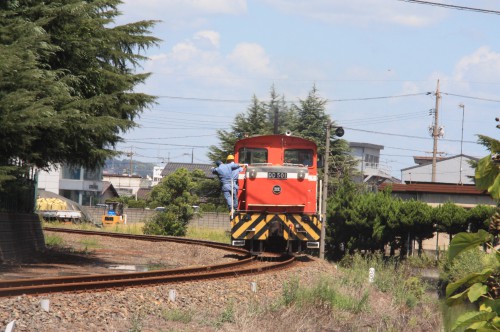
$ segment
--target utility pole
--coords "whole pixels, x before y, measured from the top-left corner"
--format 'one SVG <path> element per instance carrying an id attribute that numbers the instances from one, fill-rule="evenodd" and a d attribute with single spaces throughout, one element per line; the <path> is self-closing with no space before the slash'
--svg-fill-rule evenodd
<path id="1" fill-rule="evenodd" d="M 463 147 L 463 139 L 464 125 L 464 121 L 465 107 L 462 103 L 458 106 L 462 108 L 462 124 L 461 137 L 460 156 L 460 169 L 459 180 L 459 184 L 462 185 L 462 165 Z"/>
<path id="2" fill-rule="evenodd" d="M 194 162 L 194 148 L 192 148 L 191 160 L 191 164 L 195 163 Z"/>
<path id="3" fill-rule="evenodd" d="M 320 250 L 319 255 L 320 259 L 324 259 L 325 253 L 326 222 L 327 220 L 327 205 L 328 189 L 329 165 L 330 145 L 332 122 L 329 117 L 327 121 L 326 134 L 326 139 L 324 159 L 324 174 L 323 179 L 322 198 L 321 196 L 322 201 L 320 214 L 321 222 L 320 245 Z M 338 127 L 332 127 L 335 128 L 334 134 L 338 137 L 342 137 L 344 135 L 344 131 L 343 127 Z"/>
<path id="4" fill-rule="evenodd" d="M 439 86 L 439 78 L 437 82 L 437 87 L 435 95 L 436 96 L 435 109 L 435 116 L 433 130 L 432 137 L 433 135 L 433 147 L 432 168 L 432 182 L 436 182 L 436 165 L 437 147 L 437 143 L 439 134 L 438 121 L 438 115 L 439 101 L 441 97 L 440 95 Z"/>
<path id="5" fill-rule="evenodd" d="M 130 167 L 129 173 L 129 177 L 133 176 L 132 175 L 133 167 L 133 160 L 132 158 L 134 154 L 132 150 L 133 147 L 131 147 L 131 149 L 129 153 L 127 153 L 127 157 L 131 158 L 130 159 L 130 163 L 129 167 Z"/>
<path id="6" fill-rule="evenodd" d="M 330 139 L 331 121 L 328 117 L 327 123 L 326 134 L 326 144 L 324 158 L 324 173 L 322 194 L 321 224 L 320 243 L 320 247 L 319 258 L 324 260 L 325 250 L 326 223 L 327 200 L 328 180 L 328 169 L 329 165 L 328 160 L 329 160 L 330 144 Z"/>
<path id="7" fill-rule="evenodd" d="M 274 128 L 273 130 L 274 134 L 279 134 L 279 109 L 277 104 L 276 106 L 273 100 L 272 104 L 272 108 L 274 108 Z"/>

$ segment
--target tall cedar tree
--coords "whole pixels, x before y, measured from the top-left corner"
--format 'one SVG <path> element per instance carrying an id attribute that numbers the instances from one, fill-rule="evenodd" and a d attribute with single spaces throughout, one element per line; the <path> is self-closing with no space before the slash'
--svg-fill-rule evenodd
<path id="1" fill-rule="evenodd" d="M 156 21 L 144 21 L 123 25 L 114 25 L 114 19 L 121 14 L 116 7 L 123 2 L 119 0 L 30 0 L 9 0 L 0 2 L 0 167 L 16 160 L 35 167 L 46 168 L 55 163 L 63 163 L 93 168 L 103 164 L 107 158 L 116 154 L 113 149 L 122 139 L 119 135 L 135 126 L 134 119 L 156 100 L 153 96 L 133 92 L 134 87 L 144 82 L 149 74 L 137 74 L 133 71 L 145 57 L 141 54 L 145 49 L 158 44 L 160 40 L 149 35 Z"/>

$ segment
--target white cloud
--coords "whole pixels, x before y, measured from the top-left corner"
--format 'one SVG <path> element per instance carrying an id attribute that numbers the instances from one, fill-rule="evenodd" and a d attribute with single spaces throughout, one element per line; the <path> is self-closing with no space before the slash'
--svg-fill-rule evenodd
<path id="1" fill-rule="evenodd" d="M 239 43 L 234 49 L 232 53 L 227 56 L 230 61 L 238 67 L 249 73 L 255 74 L 256 76 L 265 75 L 271 74 L 272 70 L 270 68 L 270 60 L 263 47 L 258 44 L 254 43 Z"/>
<path id="2" fill-rule="evenodd" d="M 172 46 L 168 52 L 150 56 L 150 60 L 145 65 L 145 70 L 161 76 L 171 81 L 191 83 L 195 80 L 198 86 L 217 86 L 234 88 L 239 85 L 248 87 L 248 81 L 240 77 L 255 78 L 269 77 L 273 72 L 270 59 L 265 50 L 261 45 L 254 43 L 238 43 L 228 54 L 220 50 L 221 37 L 218 32 L 210 30 L 203 30 L 195 33 L 189 38 Z"/>
<path id="3" fill-rule="evenodd" d="M 220 36 L 218 32 L 212 31 L 204 30 L 206 31 L 201 31 L 197 32 L 193 38 L 193 39 L 200 48 L 219 48 L 220 44 Z"/>
<path id="4" fill-rule="evenodd" d="M 164 21 L 170 21 L 196 17 L 202 15 L 217 15 L 221 14 L 228 15 L 239 15 L 244 14 L 247 10 L 247 4 L 246 0 L 140 0 L 123 0 L 123 5 L 119 8 L 129 16 L 134 16 L 134 13 L 141 13 L 144 19 L 160 19 Z"/>
<path id="5" fill-rule="evenodd" d="M 500 53 L 493 52 L 489 47 L 483 46 L 471 54 L 463 57 L 456 65 L 454 71 L 454 76 L 457 81 L 493 82 L 497 82 L 500 75 Z"/>
<path id="6" fill-rule="evenodd" d="M 279 10 L 291 15 L 302 16 L 327 23 L 332 24 L 337 24 L 366 25 L 374 23 L 386 23 L 399 25 L 420 27 L 429 25 L 439 20 L 446 15 L 446 10 L 438 7 L 424 6 L 394 1 L 391 3 L 383 2 L 379 0 L 355 0 L 347 1 L 313 0 L 308 1 L 296 0 L 264 0 L 270 5 L 275 7 Z"/>

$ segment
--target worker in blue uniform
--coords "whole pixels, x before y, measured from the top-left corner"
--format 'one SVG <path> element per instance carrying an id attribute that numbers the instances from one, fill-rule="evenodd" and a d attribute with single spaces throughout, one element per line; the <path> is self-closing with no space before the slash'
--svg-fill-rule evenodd
<path id="1" fill-rule="evenodd" d="M 233 170 L 236 170 L 240 168 L 240 165 L 236 163 L 230 164 L 224 164 L 219 159 L 216 163 L 217 167 L 212 168 L 212 173 L 217 175 L 221 183 L 221 189 L 225 198 L 227 203 L 228 209 L 232 212 L 237 209 L 238 202 L 237 197 L 237 190 L 234 190 L 234 185 Z"/>
<path id="2" fill-rule="evenodd" d="M 236 197 L 237 196 L 238 188 L 239 190 L 238 181 L 239 173 L 244 169 L 240 164 L 239 167 L 236 169 L 232 169 L 233 183 L 233 188 L 236 193 Z M 229 155 L 228 156 L 226 162 L 230 165 L 235 165 L 234 158 L 235 157 L 231 154 Z"/>

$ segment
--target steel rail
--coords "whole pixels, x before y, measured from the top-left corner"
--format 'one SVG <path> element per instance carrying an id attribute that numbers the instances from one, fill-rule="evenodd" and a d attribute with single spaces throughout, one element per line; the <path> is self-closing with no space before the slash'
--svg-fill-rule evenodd
<path id="1" fill-rule="evenodd" d="M 233 264 L 221 264 L 214 266 L 205 267 L 205 271 L 196 273 L 192 272 L 192 268 L 188 268 L 182 273 L 182 269 L 155 271 L 155 275 L 146 277 L 141 273 L 126 273 L 118 275 L 83 276 L 77 277 L 63 277 L 59 278 L 55 277 L 43 279 L 32 279 L 34 285 L 29 285 L 23 284 L 31 280 L 19 280 L 7 282 L 2 282 L 0 289 L 0 297 L 16 296 L 26 294 L 34 294 L 38 295 L 43 294 L 61 292 L 74 292 L 78 291 L 111 289 L 147 285 L 194 281 L 221 278 L 226 278 L 259 273 L 289 267 L 295 262 L 295 256 L 289 256 L 284 261 L 257 267 L 230 268 L 229 270 L 213 271 L 213 268 L 217 266 L 221 269 L 223 265 L 230 266 Z M 246 264 L 255 260 L 251 258 L 246 261 Z"/>
<path id="2" fill-rule="evenodd" d="M 215 248 L 221 249 L 229 251 L 243 254 L 250 255 L 249 251 L 245 249 L 231 246 L 230 244 L 226 244 L 217 242 L 184 238 L 171 236 L 149 235 L 141 235 L 133 234 L 119 233 L 96 231 L 79 230 L 62 228 L 44 227 L 43 229 L 48 231 L 69 233 L 90 235 L 103 236 L 136 240 L 140 240 L 154 242 L 172 242 L 189 244 L 193 244 Z"/>

